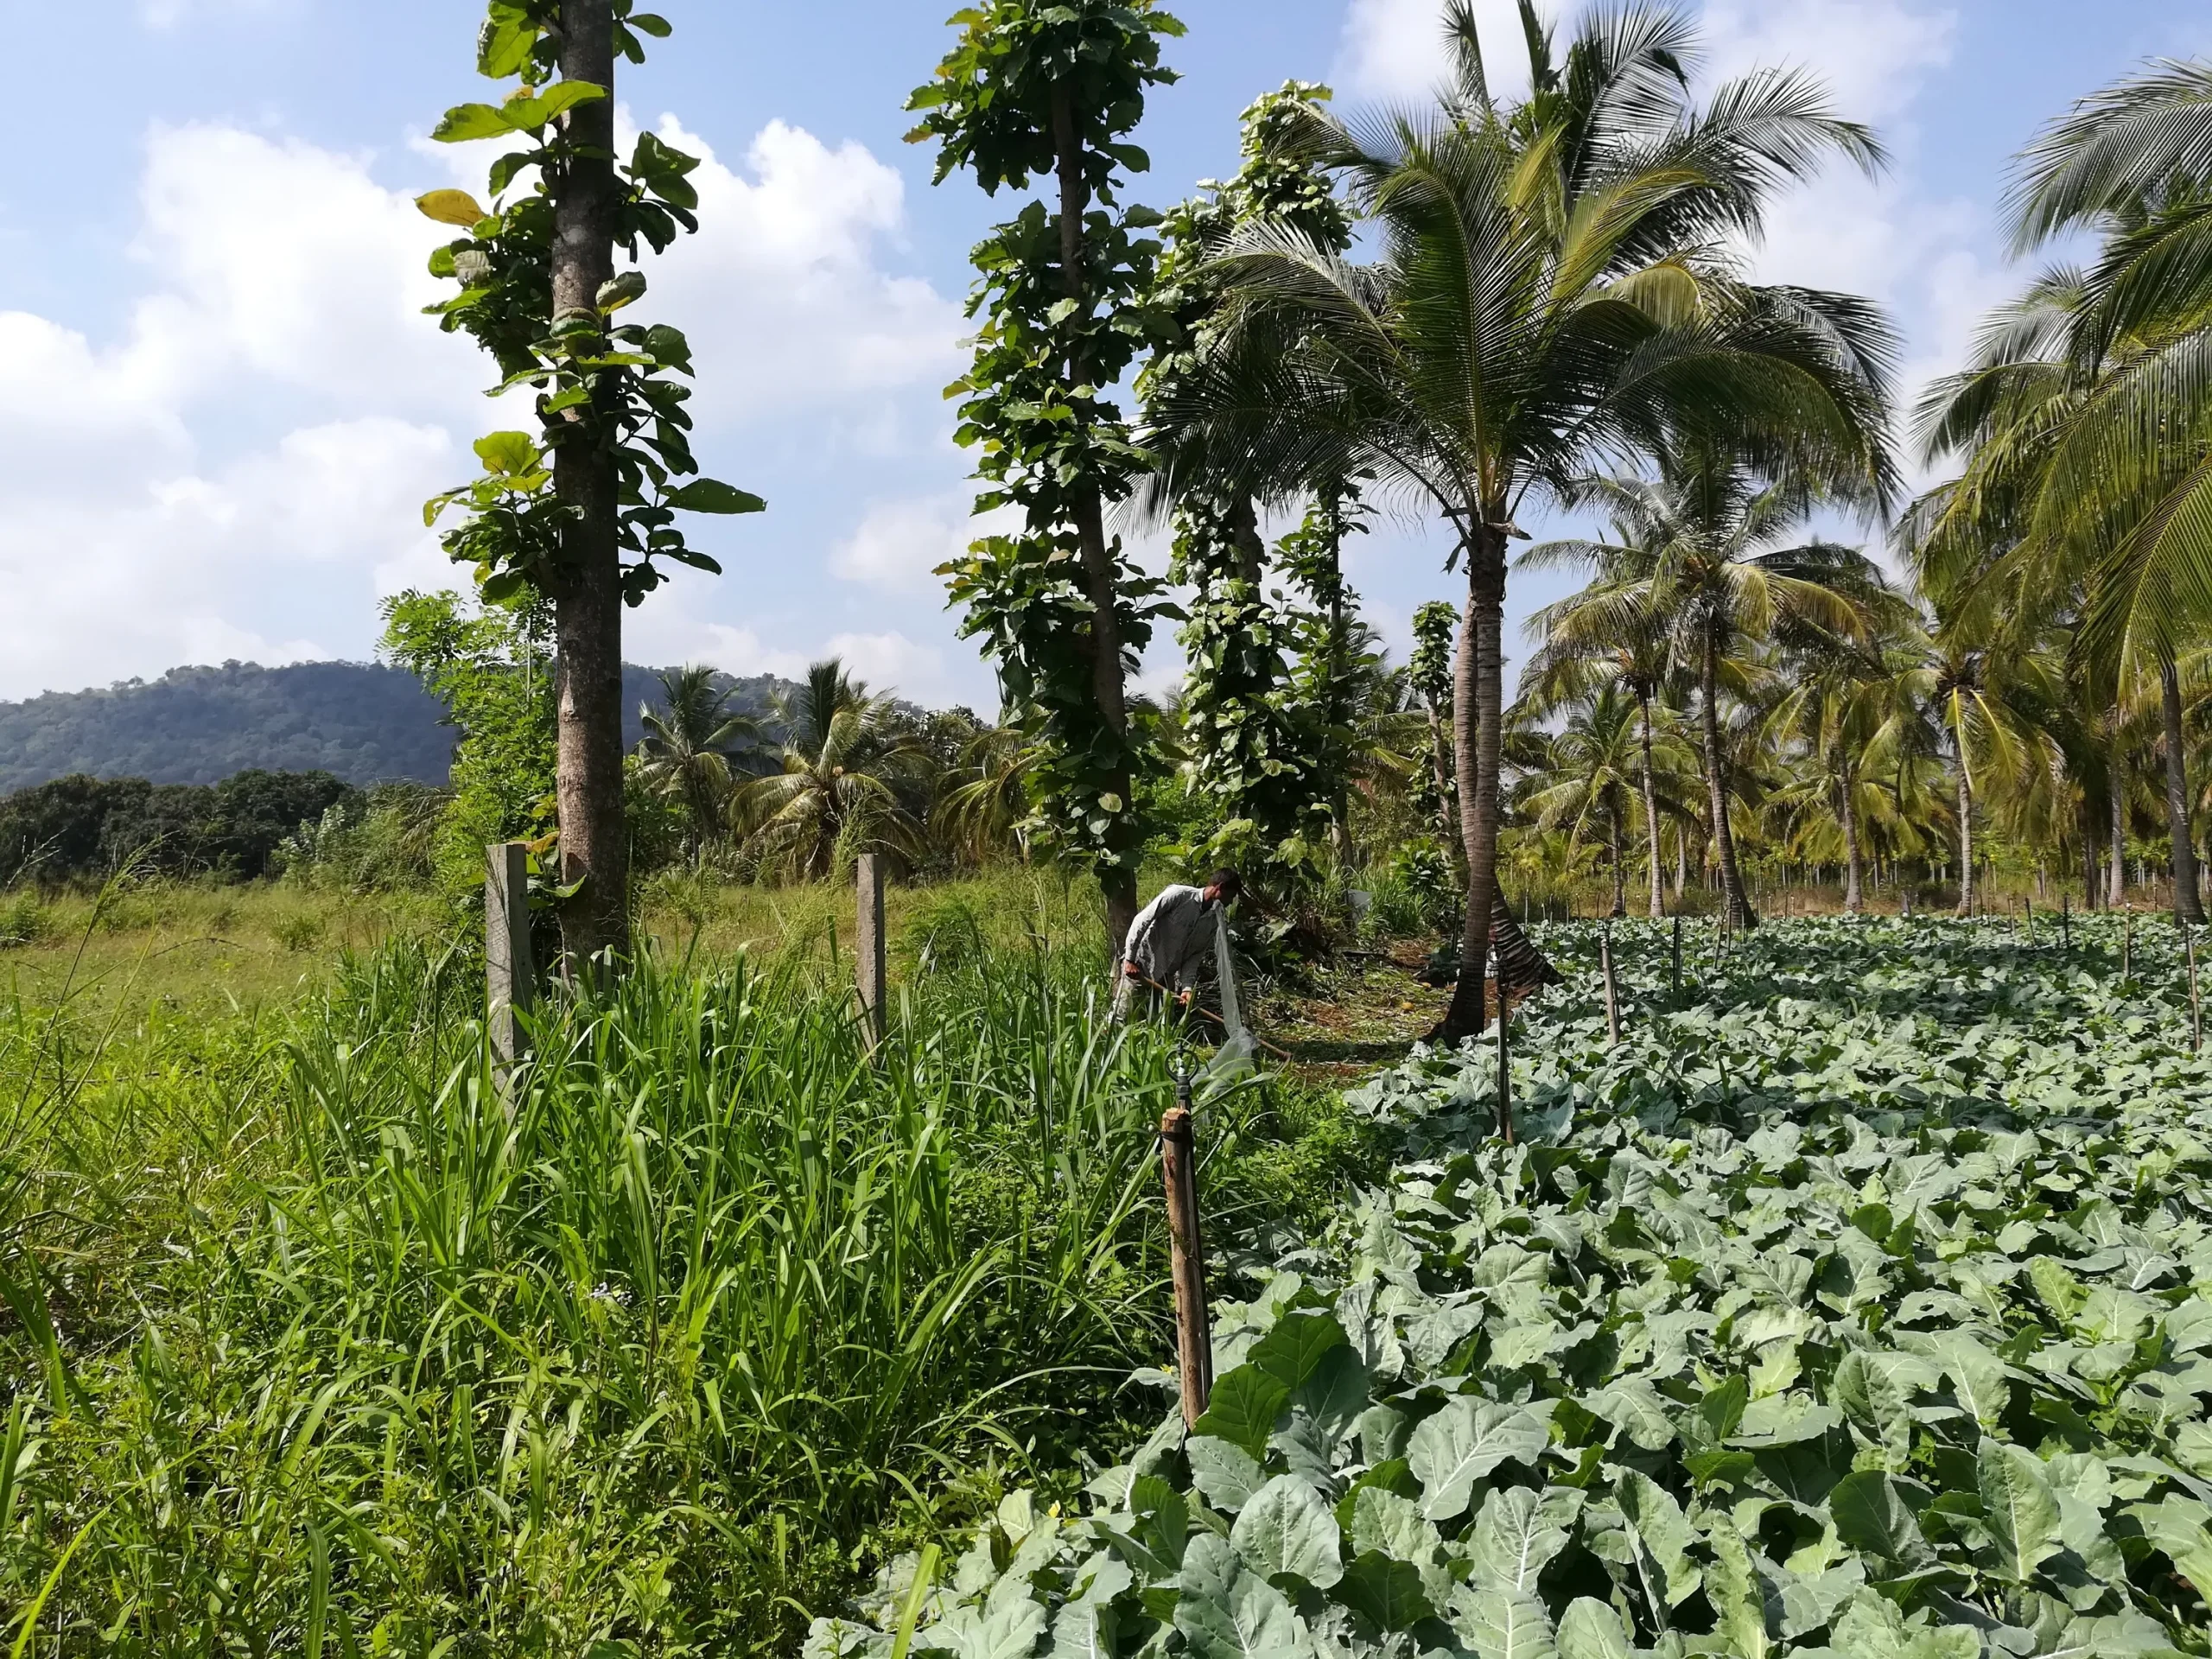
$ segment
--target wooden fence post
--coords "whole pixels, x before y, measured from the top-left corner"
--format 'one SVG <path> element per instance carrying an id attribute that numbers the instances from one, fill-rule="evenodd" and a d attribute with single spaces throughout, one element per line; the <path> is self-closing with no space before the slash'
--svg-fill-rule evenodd
<path id="1" fill-rule="evenodd" d="M 1178 1067 L 1176 1104 L 1162 1116 L 1160 1130 L 1172 1250 L 1172 1272 L 1177 1325 L 1181 1406 L 1186 1427 L 1193 1427 L 1206 1409 L 1212 1381 L 1211 1343 L 1196 1179 L 1196 1160 L 1189 1072 Z"/>
<path id="2" fill-rule="evenodd" d="M 1509 1038 L 1510 1012 L 1504 983 L 1501 976 L 1498 985 L 1497 1037 L 1497 1127 L 1499 1135 L 1509 1146 L 1514 1143 L 1511 1112 L 1511 1082 Z"/>
<path id="3" fill-rule="evenodd" d="M 1605 1008 L 1610 1045 L 1617 1047 L 1620 1040 L 1618 1007 L 1614 963 L 1611 945 L 1610 927 L 1601 932 L 1600 952 Z"/>
<path id="4" fill-rule="evenodd" d="M 2196 937 L 2192 931 L 2188 937 L 2187 949 L 2193 1052 L 2201 1052 L 2202 1027 L 2199 986 Z"/>
<path id="5" fill-rule="evenodd" d="M 887 1016 L 887 969 L 884 918 L 883 872 L 880 855 L 862 853 L 856 861 L 857 911 L 855 951 L 858 994 L 868 1043 L 872 1050 L 886 1039 Z"/>
<path id="6" fill-rule="evenodd" d="M 512 842 L 488 845 L 486 907 L 488 1024 L 494 1058 L 502 1066 L 510 1066 L 526 1058 L 530 1039 L 518 1016 L 528 1011 L 533 1003 L 536 979 L 531 936 L 528 894 L 528 849 L 524 843 Z"/>

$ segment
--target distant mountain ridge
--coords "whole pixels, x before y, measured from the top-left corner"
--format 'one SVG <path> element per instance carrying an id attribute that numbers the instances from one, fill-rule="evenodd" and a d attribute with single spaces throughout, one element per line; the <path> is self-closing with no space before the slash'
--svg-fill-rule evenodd
<path id="1" fill-rule="evenodd" d="M 443 784 L 448 774 L 455 733 L 443 723 L 445 711 L 411 674 L 385 664 L 327 661 L 271 667 L 232 661 L 221 665 L 176 668 L 159 678 L 0 703 L 0 794 L 79 772 L 103 778 L 143 778 L 155 783 L 213 784 L 250 768 L 289 772 L 327 771 L 359 787 L 398 779 Z M 660 702 L 654 670 L 626 664 L 624 679 L 626 743 L 635 743 L 641 733 L 640 704 Z M 733 709 L 760 714 L 788 683 L 772 676 L 730 678 Z"/>

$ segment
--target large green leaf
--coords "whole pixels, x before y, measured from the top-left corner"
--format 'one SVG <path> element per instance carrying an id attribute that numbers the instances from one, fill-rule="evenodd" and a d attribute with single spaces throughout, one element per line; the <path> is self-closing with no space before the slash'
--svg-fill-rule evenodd
<path id="1" fill-rule="evenodd" d="M 1495 1488 L 1486 1498 L 1473 1529 L 1470 1554 L 1475 1581 L 1488 1586 L 1521 1589 L 1534 1592 L 1538 1574 L 1566 1546 L 1584 1497 L 1578 1490 L 1557 1489 L 1542 1493 L 1528 1487 Z"/>
<path id="2" fill-rule="evenodd" d="M 1474 1484 L 1509 1460 L 1534 1468 L 1549 1439 L 1546 1420 L 1520 1407 L 1481 1402 L 1458 1395 L 1415 1428 L 1408 1442 L 1407 1458 L 1413 1472 L 1423 1484 L 1422 1511 L 1433 1520 L 1449 1520 L 1466 1511 Z"/>
<path id="3" fill-rule="evenodd" d="M 1217 1437 L 1244 1450 L 1255 1459 L 1264 1459 L 1269 1437 L 1287 1400 L 1289 1389 L 1279 1378 L 1256 1366 L 1245 1364 L 1217 1379 L 1208 1397 L 1207 1408 L 1192 1427 L 1196 1433 Z"/>
<path id="4" fill-rule="evenodd" d="M 1894 1479 L 1878 1470 L 1860 1470 L 1845 1477 L 1834 1488 L 1828 1499 L 1829 1511 L 1838 1535 L 1846 1544 L 1899 1570 L 1913 1570 L 1933 1558 L 1914 1513 Z"/>
<path id="5" fill-rule="evenodd" d="M 1268 1480 L 1260 1463 L 1240 1445 L 1210 1434 L 1193 1433 L 1183 1447 L 1191 1468 L 1193 1484 L 1216 1509 L 1235 1514 Z"/>
<path id="6" fill-rule="evenodd" d="M 1247 1353 L 1246 1363 L 1259 1367 L 1281 1381 L 1287 1390 L 1295 1391 L 1312 1376 L 1326 1356 L 1346 1346 L 1346 1336 L 1335 1316 L 1324 1313 L 1297 1311 L 1284 1314 Z"/>
<path id="7" fill-rule="evenodd" d="M 1180 1570 L 1173 1622 L 1185 1637 L 1186 1650 L 1202 1659 L 1296 1659 L 1306 1643 L 1303 1627 L 1283 1595 L 1260 1576 L 1245 1569 L 1229 1542 L 1204 1532 L 1191 1541 Z"/>
<path id="8" fill-rule="evenodd" d="M 1717 1628 L 1728 1640 L 1730 1652 L 1740 1659 L 1767 1659 L 1770 1648 L 1763 1587 L 1745 1540 L 1731 1521 L 1723 1518 L 1713 1530 L 1710 1539 L 1713 1563 L 1705 1576 L 1705 1591 L 1716 1615 Z"/>
<path id="9" fill-rule="evenodd" d="M 1450 1623 L 1480 1659 L 1555 1659 L 1556 1649 L 1552 1628 L 1542 1603 L 1534 1596 L 1516 1590 L 1464 1586 L 1454 1595 Z"/>
<path id="10" fill-rule="evenodd" d="M 1270 1480 L 1249 1499 L 1237 1516 L 1230 1536 L 1232 1546 L 1247 1567 L 1272 1580 L 1286 1574 L 1323 1590 L 1336 1583 L 1342 1574 L 1337 1522 L 1313 1487 L 1301 1478 L 1286 1475 Z"/>
<path id="11" fill-rule="evenodd" d="M 1648 1571 L 1656 1576 L 1655 1589 L 1669 1606 L 1678 1606 L 1699 1588 L 1702 1574 L 1689 1555 L 1694 1533 L 1677 1501 L 1642 1471 L 1624 1471 L 1615 1482 L 1614 1497 L 1632 1541 L 1639 1547 Z"/>
<path id="12" fill-rule="evenodd" d="M 1570 1603 L 1559 1620 L 1556 1640 L 1558 1659 L 1631 1659 L 1631 1648 L 1618 1612 L 1605 1604 L 1584 1596 Z"/>
<path id="13" fill-rule="evenodd" d="M 1433 1615 L 1435 1610 L 1427 1596 L 1422 1573 L 1410 1563 L 1371 1549 L 1356 1557 L 1338 1586 L 1338 1599 L 1386 1631 L 1401 1631 Z"/>
<path id="14" fill-rule="evenodd" d="M 1976 1460 L 1977 1483 L 1986 1522 L 1996 1548 L 1995 1571 L 2006 1580 L 2024 1583 L 2044 1560 L 2061 1548 L 2059 1509 L 2038 1458 L 2025 1449 L 1988 1438 L 1983 1441 Z"/>

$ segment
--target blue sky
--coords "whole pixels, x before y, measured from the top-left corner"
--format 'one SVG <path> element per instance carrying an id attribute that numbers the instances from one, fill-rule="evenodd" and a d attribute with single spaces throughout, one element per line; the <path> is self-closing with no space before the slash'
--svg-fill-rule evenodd
<path id="1" fill-rule="evenodd" d="M 483 363 L 416 313 L 435 293 L 421 262 L 441 234 L 409 206 L 423 188 L 480 182 L 480 162 L 423 141 L 445 105 L 483 94 L 470 69 L 474 0 L 83 0 L 71 8 L 0 0 L 19 73 L 0 112 L 0 138 L 17 158 L 0 196 L 0 698 L 99 683 L 197 661 L 367 656 L 381 594 L 454 580 L 420 520 L 419 502 L 474 470 L 467 443 L 502 419 L 480 396 Z M 683 576 L 630 618 L 632 659 L 785 672 L 835 649 L 874 681 L 931 702 L 994 702 L 988 671 L 958 641 L 930 569 L 968 539 L 968 484 L 939 390 L 959 369 L 966 251 L 982 226 L 1013 210 L 957 180 L 932 189 L 928 156 L 901 143 L 903 97 L 944 51 L 950 0 L 662 0 L 677 34 L 618 88 L 627 118 L 707 148 L 703 233 L 658 268 L 645 310 L 690 330 L 702 370 L 700 448 L 710 471 L 769 497 L 768 516 L 705 527 L 725 576 Z M 1897 160 L 1883 181 L 1830 175 L 1784 205 L 1758 259 L 1763 275 L 1869 293 L 1890 307 L 1906 333 L 1911 382 L 1955 364 L 1978 314 L 2015 286 L 1994 224 L 2005 160 L 2045 118 L 2147 55 L 2212 50 L 2202 6 L 2120 0 L 2088 8 L 2055 0 L 1709 0 L 1701 6 L 1713 73 L 1789 61 L 1827 75 L 1844 111 L 1878 125 Z M 1162 205 L 1234 166 L 1237 110 L 1289 75 L 1331 80 L 1344 102 L 1416 97 L 1436 76 L 1435 0 L 1185 0 L 1180 84 L 1160 95 L 1141 136 L 1156 165 L 1131 194 Z M 1413 607 L 1454 591 L 1426 527 L 1388 523 L 1357 547 L 1351 575 L 1386 637 L 1401 643 Z M 1509 0 L 1482 0 L 1498 57 L 1512 51 Z M 1146 665 L 1154 684 L 1174 677 L 1172 642 Z M 1516 614 L 1557 591 L 1519 582 Z"/>

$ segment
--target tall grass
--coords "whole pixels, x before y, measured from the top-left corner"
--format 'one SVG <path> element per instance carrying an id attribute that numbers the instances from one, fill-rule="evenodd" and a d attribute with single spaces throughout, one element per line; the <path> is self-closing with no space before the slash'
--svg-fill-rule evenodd
<path id="1" fill-rule="evenodd" d="M 776 1651 L 883 1557 L 995 1502 L 1002 1480 L 1043 1481 L 1160 1409 L 1121 1390 L 1122 1377 L 1169 1351 L 1154 1130 L 1172 1091 L 1169 1036 L 1107 1020 L 1086 947 L 1039 933 L 1012 947 L 949 913 L 920 944 L 888 1043 L 865 1053 L 845 995 L 802 957 L 699 968 L 654 959 L 606 992 L 554 999 L 537 1022 L 534 1061 L 503 1078 L 474 1014 L 480 981 L 467 960 L 404 941 L 345 964 L 334 987 L 283 1026 L 146 1027 L 103 1057 L 95 1033 L 58 1058 L 53 1016 L 0 1008 L 0 1087 L 22 1098 L 0 1146 L 0 1607 L 26 1611 L 50 1576 L 35 1650 L 119 1654 Z M 1262 1217 L 1279 1200 L 1236 1173 L 1261 1107 L 1250 1094 L 1214 1109 L 1219 1205 Z"/>

